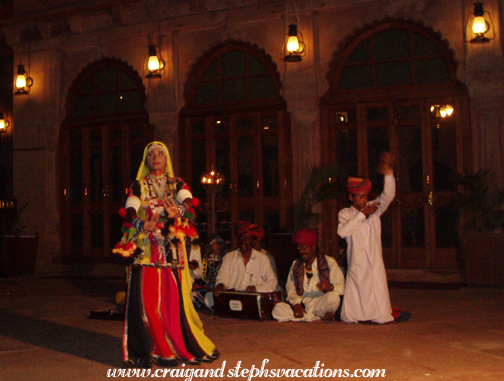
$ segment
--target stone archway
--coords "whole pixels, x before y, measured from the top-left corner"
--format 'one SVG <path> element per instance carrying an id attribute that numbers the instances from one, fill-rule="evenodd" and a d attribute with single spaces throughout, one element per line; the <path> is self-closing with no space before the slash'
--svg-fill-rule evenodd
<path id="1" fill-rule="evenodd" d="M 371 178 L 376 185 L 382 180 L 375 174 L 379 151 L 391 151 L 397 158 L 397 196 L 388 214 L 383 217 L 383 233 L 384 259 L 388 268 L 444 269 L 457 270 L 458 216 L 451 203 L 454 187 L 450 177 L 471 167 L 470 123 L 467 88 L 456 79 L 457 64 L 447 42 L 437 33 L 418 23 L 399 19 L 386 19 L 365 27 L 346 39 L 334 54 L 327 77 L 330 88 L 321 99 L 321 134 L 323 162 L 336 162 L 347 165 L 354 174 Z M 336 214 L 341 206 L 334 202 L 326 210 L 325 217 L 326 237 L 334 248 L 338 248 Z M 454 113 L 443 118 L 439 111 L 444 104 L 454 107 Z"/>
<path id="2" fill-rule="evenodd" d="M 108 256 L 111 248 L 120 238 L 120 229 L 123 222 L 117 212 L 124 204 L 126 190 L 136 176 L 137 165 L 141 160 L 143 149 L 153 136 L 153 128 L 148 122 L 148 116 L 144 106 L 146 98 L 142 80 L 136 71 L 124 62 L 110 58 L 104 58 L 90 64 L 79 73 L 70 87 L 66 102 L 67 116 L 62 126 L 60 143 L 61 161 L 60 180 L 62 191 L 62 207 L 61 218 L 63 255 L 71 259 L 86 258 L 102 259 Z"/>
<path id="3" fill-rule="evenodd" d="M 290 117 L 286 110 L 286 103 L 280 93 L 281 85 L 279 72 L 271 57 L 257 46 L 246 42 L 229 40 L 205 52 L 193 66 L 188 76 L 184 94 L 186 103 L 181 112 L 179 128 L 180 133 L 181 161 L 186 163 L 184 176 L 191 182 L 196 196 L 208 201 L 204 190 L 199 183 L 200 175 L 213 166 L 227 177 L 225 188 L 218 195 L 218 205 L 227 205 L 227 210 L 220 218 L 228 221 L 251 220 L 263 227 L 271 234 L 289 229 L 292 223 L 292 175 L 290 133 Z"/>

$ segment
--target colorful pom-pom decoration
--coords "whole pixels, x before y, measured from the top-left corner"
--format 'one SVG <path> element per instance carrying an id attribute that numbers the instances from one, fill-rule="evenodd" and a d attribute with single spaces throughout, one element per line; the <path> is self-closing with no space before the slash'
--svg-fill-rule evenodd
<path id="1" fill-rule="evenodd" d="M 137 245 L 133 242 L 129 242 L 125 243 L 121 241 L 116 244 L 112 250 L 112 253 L 121 255 L 122 257 L 127 258 L 132 257 L 137 248 Z"/>
<path id="2" fill-rule="evenodd" d="M 119 215 L 123 218 L 127 217 L 126 216 L 126 212 L 127 213 L 125 208 L 121 208 L 119 211 Z"/>

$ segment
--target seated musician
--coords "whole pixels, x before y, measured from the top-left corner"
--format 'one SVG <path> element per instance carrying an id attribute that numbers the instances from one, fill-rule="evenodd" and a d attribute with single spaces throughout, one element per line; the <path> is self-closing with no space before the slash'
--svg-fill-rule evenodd
<path id="1" fill-rule="evenodd" d="M 207 254 L 203 256 L 201 265 L 202 269 L 202 276 L 194 282 L 192 291 L 194 304 L 197 308 L 201 308 L 209 304 L 206 300 L 208 295 L 212 295 L 212 301 L 213 297 L 212 291 L 216 284 L 216 278 L 220 268 L 225 251 L 225 241 L 219 236 L 213 236 L 208 245 Z"/>
<path id="2" fill-rule="evenodd" d="M 209 253 L 203 258 L 204 268 L 203 281 L 205 282 L 205 286 L 213 290 L 216 284 L 216 278 L 222 263 L 222 259 L 225 253 L 225 241 L 219 236 L 215 236 L 210 240 L 209 247 Z"/>
<path id="3" fill-rule="evenodd" d="M 273 270 L 269 259 L 265 254 L 258 251 L 253 248 L 256 243 L 257 237 L 264 233 L 254 225 L 247 222 L 241 224 L 238 233 L 240 240 L 239 248 L 237 250 L 227 253 L 224 257 L 216 279 L 217 284 L 212 293 L 217 298 L 222 290 L 229 290 L 253 292 L 272 292 L 276 289 L 278 282 Z M 213 298 L 208 298 L 207 302 L 209 307 L 213 307 Z"/>
<path id="4" fill-rule="evenodd" d="M 286 321 L 311 321 L 320 319 L 333 320 L 340 304 L 340 297 L 344 291 L 344 276 L 337 262 L 331 257 L 323 255 L 318 249 L 318 232 L 314 229 L 303 229 L 294 234 L 292 241 L 297 247 L 298 252 L 301 258 L 294 261 L 290 269 L 286 285 L 287 303 L 282 302 L 275 305 L 272 312 L 273 317 L 281 322 Z"/>

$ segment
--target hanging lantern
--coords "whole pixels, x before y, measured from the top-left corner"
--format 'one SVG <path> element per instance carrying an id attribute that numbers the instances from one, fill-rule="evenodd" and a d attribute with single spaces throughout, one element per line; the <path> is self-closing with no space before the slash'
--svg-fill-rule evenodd
<path id="1" fill-rule="evenodd" d="M 160 78 L 164 74 L 164 70 L 165 64 L 160 55 L 157 51 L 156 45 L 149 45 L 149 50 L 145 58 L 144 68 L 145 76 L 148 78 Z"/>
<path id="2" fill-rule="evenodd" d="M 33 80 L 29 76 L 24 67 L 24 65 L 20 64 L 19 63 L 17 73 L 15 77 L 15 81 L 14 86 L 16 90 L 14 93 L 16 95 L 21 95 L 28 94 L 30 91 L 33 84 Z"/>
<path id="3" fill-rule="evenodd" d="M 483 3 L 478 0 L 474 5 L 474 11 L 468 15 L 466 26 L 466 42 L 475 43 L 486 43 L 495 38 L 495 35 L 491 16 L 488 11 L 484 11 L 483 7 Z M 473 37 L 469 40 L 467 40 L 470 36 Z"/>
<path id="4" fill-rule="evenodd" d="M 445 105 L 431 105 L 430 109 L 431 113 L 432 116 L 437 118 L 441 117 L 442 118 L 450 117 L 453 113 L 454 112 L 454 108 L 452 105 L 448 104 L 443 104 Z"/>
<path id="5" fill-rule="evenodd" d="M 0 132 L 5 132 L 7 128 L 11 124 L 6 120 L 4 118 L 4 117 L 3 113 L 0 113 Z"/>
<path id="6" fill-rule="evenodd" d="M 306 54 L 304 41 L 301 32 L 298 32 L 296 24 L 290 24 L 288 27 L 288 32 L 284 39 L 284 60 L 288 62 L 300 62 Z"/>

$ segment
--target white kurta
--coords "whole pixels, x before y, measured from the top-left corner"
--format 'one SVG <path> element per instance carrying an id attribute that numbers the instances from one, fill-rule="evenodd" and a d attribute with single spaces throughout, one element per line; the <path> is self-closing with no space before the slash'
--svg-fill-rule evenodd
<path id="1" fill-rule="evenodd" d="M 233 289 L 237 291 L 245 291 L 248 286 L 255 286 L 257 292 L 272 292 L 276 289 L 278 282 L 269 260 L 268 256 L 261 252 L 252 249 L 251 256 L 246 266 L 239 249 L 228 253 L 223 258 L 222 263 L 216 278 L 216 285 L 223 283 L 226 289 Z M 212 292 L 208 292 L 205 296 L 205 304 L 211 309 L 214 304 L 214 298 Z"/>
<path id="2" fill-rule="evenodd" d="M 343 209 L 339 211 L 338 233 L 341 237 L 346 239 L 348 245 L 347 249 L 348 269 L 346 279 L 346 287 L 341 316 L 342 320 L 348 323 L 371 320 L 377 323 L 386 323 L 393 320 L 385 268 L 382 255 L 381 232 L 381 217 L 395 197 L 395 180 L 393 175 L 386 175 L 384 182 L 384 189 L 382 193 L 375 201 L 380 203 L 376 212 L 371 215 L 366 219 L 365 215 L 353 207 Z"/>
<path id="3" fill-rule="evenodd" d="M 273 256 L 269 253 L 263 248 L 259 251 L 266 255 L 269 259 L 274 273 L 277 279 L 278 279 L 278 275 L 277 271 L 276 262 Z"/>
<path id="4" fill-rule="evenodd" d="M 334 258 L 325 255 L 329 268 L 329 282 L 334 285 L 334 290 L 329 292 L 324 293 L 317 289 L 316 285 L 320 282 L 317 259 L 312 264 L 312 272 L 313 274 L 310 280 L 304 273 L 303 288 L 304 292 L 302 296 L 297 294 L 294 281 L 293 269 L 296 261 L 292 263 L 286 283 L 287 301 L 292 305 L 303 303 L 305 307 L 306 316 L 299 319 L 294 318 L 293 312 L 291 306 L 286 303 L 278 303 L 274 308 L 272 313 L 274 318 L 280 321 L 287 321 L 291 320 L 308 321 L 314 320 L 313 316 L 321 318 L 327 313 L 336 311 L 340 303 L 340 295 L 343 295 L 345 287 L 345 281 L 343 273 Z"/>
<path id="5" fill-rule="evenodd" d="M 252 250 L 251 256 L 246 266 L 239 249 L 228 253 L 223 257 L 222 263 L 216 278 L 216 284 L 224 283 L 225 289 L 234 289 L 238 291 L 245 291 L 248 286 L 255 286 L 257 292 L 273 292 L 276 288 L 278 282 L 271 265 L 269 258 L 264 254 L 253 249 Z"/>

